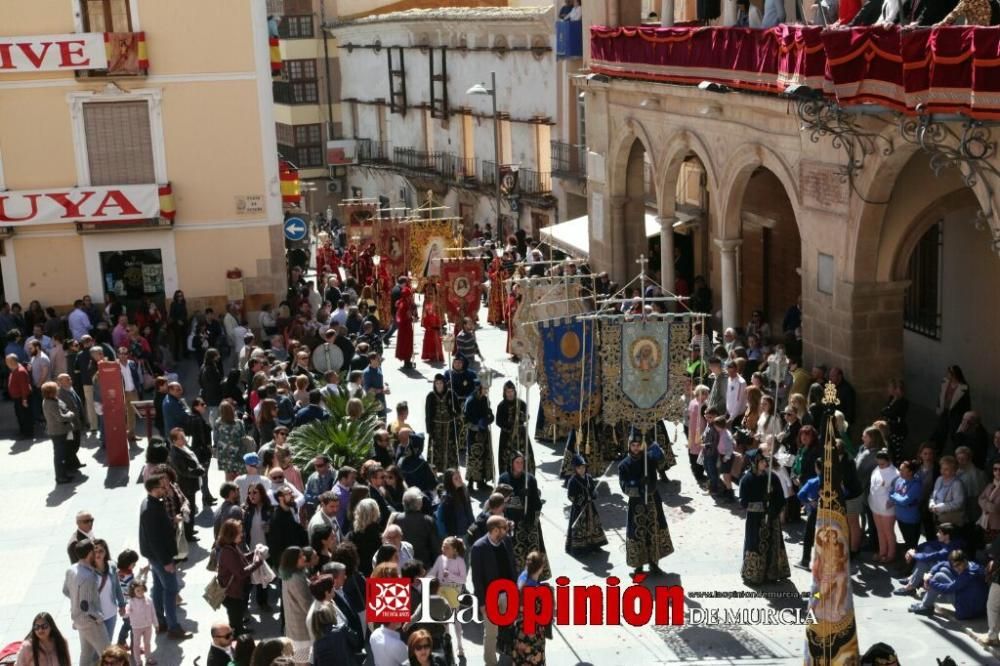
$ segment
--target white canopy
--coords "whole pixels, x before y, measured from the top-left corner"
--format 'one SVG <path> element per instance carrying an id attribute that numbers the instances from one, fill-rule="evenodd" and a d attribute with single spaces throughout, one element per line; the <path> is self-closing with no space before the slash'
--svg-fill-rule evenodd
<path id="1" fill-rule="evenodd" d="M 590 237 L 589 224 L 589 218 L 586 215 L 540 229 L 540 240 L 576 258 L 589 259 L 589 241 Z M 646 213 L 644 217 L 646 237 L 650 238 L 660 235 L 660 224 L 657 220 L 655 214 Z"/>

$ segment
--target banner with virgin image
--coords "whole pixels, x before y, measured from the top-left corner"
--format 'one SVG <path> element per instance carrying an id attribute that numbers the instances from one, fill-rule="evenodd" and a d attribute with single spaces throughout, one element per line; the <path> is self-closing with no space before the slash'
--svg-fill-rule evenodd
<path id="1" fill-rule="evenodd" d="M 451 321 L 458 321 L 465 316 L 477 318 L 481 295 L 482 275 L 482 264 L 479 260 L 468 258 L 462 259 L 444 260 L 441 265 L 441 285 L 444 295 L 446 310 Z"/>

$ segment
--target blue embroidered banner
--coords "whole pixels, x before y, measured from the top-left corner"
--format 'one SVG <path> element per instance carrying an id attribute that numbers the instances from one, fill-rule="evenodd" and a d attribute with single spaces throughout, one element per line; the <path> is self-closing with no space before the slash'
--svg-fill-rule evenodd
<path id="1" fill-rule="evenodd" d="M 670 324 L 666 321 L 636 321 L 622 323 L 621 366 L 621 381 L 622 393 L 640 409 L 649 409 L 655 406 L 665 395 L 669 389 L 670 381 L 669 365 L 670 355 Z"/>
<path id="2" fill-rule="evenodd" d="M 600 397 L 593 388 L 599 384 L 594 355 L 594 324 L 589 321 L 564 320 L 557 323 L 539 326 L 542 356 L 539 375 L 547 420 L 575 427 L 583 410 L 583 421 L 587 421 L 600 407 Z"/>

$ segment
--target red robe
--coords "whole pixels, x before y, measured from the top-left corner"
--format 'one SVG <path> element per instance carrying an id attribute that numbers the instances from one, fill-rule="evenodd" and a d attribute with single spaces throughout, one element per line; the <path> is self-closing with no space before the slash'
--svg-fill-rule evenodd
<path id="1" fill-rule="evenodd" d="M 421 324 L 424 329 L 424 335 L 422 348 L 421 359 L 428 362 L 444 362 L 441 331 L 444 322 L 438 311 L 437 304 L 432 300 L 425 302 Z"/>
<path id="2" fill-rule="evenodd" d="M 316 269 L 318 277 L 317 284 L 318 289 L 322 294 L 325 289 L 327 277 L 332 274 L 339 274 L 340 259 L 332 245 L 328 246 L 322 245 L 317 247 L 316 252 Z"/>
<path id="3" fill-rule="evenodd" d="M 409 363 L 413 354 L 414 342 L 414 334 L 411 310 L 413 303 L 413 293 L 409 286 L 405 286 L 397 303 L 395 318 L 397 329 L 397 339 L 395 351 L 395 356 L 398 360 Z"/>
<path id="4" fill-rule="evenodd" d="M 517 297 L 513 292 L 508 297 L 505 306 L 505 310 L 507 333 L 506 348 L 507 354 L 513 354 L 512 347 L 512 342 L 514 335 L 514 319 L 519 305 Z"/>
<path id="5" fill-rule="evenodd" d="M 505 271 L 503 270 L 501 261 L 498 257 L 493 259 L 490 265 L 489 270 L 490 287 L 488 297 L 488 311 L 487 320 L 490 324 L 499 325 L 505 321 L 504 316 L 504 311 L 506 298 L 504 280 L 506 277 Z"/>

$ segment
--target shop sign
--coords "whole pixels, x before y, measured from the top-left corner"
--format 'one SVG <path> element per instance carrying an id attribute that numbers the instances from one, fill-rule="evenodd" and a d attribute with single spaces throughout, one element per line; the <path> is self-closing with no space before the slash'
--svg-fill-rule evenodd
<path id="1" fill-rule="evenodd" d="M 108 61 L 104 35 L 100 33 L 82 33 L 57 35 L 0 37 L 0 73 L 21 72 L 62 71 L 98 69 L 108 69 Z"/>
<path id="2" fill-rule="evenodd" d="M 47 224 L 79 222 L 110 222 L 151 219 L 158 218 L 160 211 L 159 187 L 155 184 L 142 185 L 100 186 L 56 189 L 35 191 L 12 191 L 0 192 L 0 225 L 28 226 Z"/>

